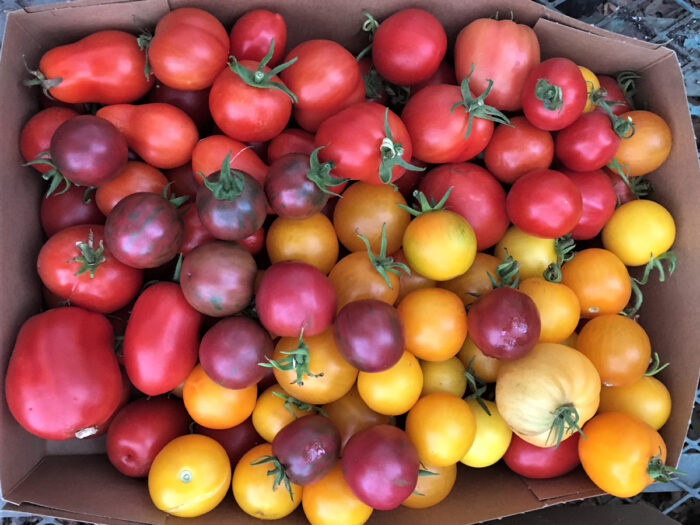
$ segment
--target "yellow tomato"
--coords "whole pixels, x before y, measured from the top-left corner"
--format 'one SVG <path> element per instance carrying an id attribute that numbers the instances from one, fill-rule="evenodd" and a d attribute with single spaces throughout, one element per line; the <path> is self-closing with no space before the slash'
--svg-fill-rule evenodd
<path id="1" fill-rule="evenodd" d="M 463 396 L 466 390 L 467 382 L 464 372 L 466 368 L 456 356 L 443 361 L 421 361 L 420 363 L 423 375 L 423 389 L 421 395 L 424 396 L 435 393 L 440 392 L 448 393 L 459 397 Z"/>
<path id="2" fill-rule="evenodd" d="M 542 238 L 527 234 L 515 226 L 511 226 L 500 241 L 496 244 L 494 254 L 498 260 L 503 260 L 507 251 L 514 259 L 520 263 L 520 281 L 531 277 L 541 277 L 549 264 L 557 262 L 557 256 L 555 248 L 555 240 Z"/>
<path id="3" fill-rule="evenodd" d="M 225 449 L 215 440 L 204 435 L 192 434 L 179 437 L 171 441 L 158 453 L 153 462 L 148 475 L 148 487 L 151 499 L 158 509 L 178 517 L 195 517 L 207 513 L 216 507 L 226 495 L 231 478 L 231 465 Z"/>
<path id="4" fill-rule="evenodd" d="M 468 270 L 463 274 L 451 280 L 437 283 L 437 286 L 451 291 L 457 295 L 466 306 L 472 303 L 476 298 L 475 294 L 482 294 L 492 289 L 492 284 L 488 276 L 488 273 L 496 279 L 496 268 L 500 263 L 499 259 L 491 255 L 479 252 L 475 256 L 474 261 Z"/>
<path id="5" fill-rule="evenodd" d="M 244 512 L 254 517 L 265 520 L 280 519 L 290 514 L 298 507 L 301 502 L 303 492 L 302 487 L 290 482 L 292 496 L 282 482 L 279 486 L 273 487 L 274 477 L 267 474 L 271 467 L 269 462 L 256 465 L 251 464 L 263 456 L 272 456 L 272 448 L 270 444 L 263 444 L 255 447 L 249 451 L 240 459 L 233 472 L 232 487 L 234 498 Z"/>
<path id="6" fill-rule="evenodd" d="M 449 495 L 456 481 L 457 469 L 457 463 L 442 467 L 427 465 L 423 465 L 423 468 L 434 475 L 419 475 L 418 481 L 413 493 L 402 503 L 403 506 L 420 509 L 433 506 L 442 501 Z"/>
<path id="7" fill-rule="evenodd" d="M 476 430 L 476 419 L 469 405 L 462 398 L 446 393 L 436 393 L 424 397 L 417 401 L 408 413 L 406 420 L 406 433 L 416 448 L 420 460 L 427 464 L 438 466 L 447 466 L 456 462 L 463 458 L 473 443 Z"/>
<path id="8" fill-rule="evenodd" d="M 399 303 L 406 295 L 415 290 L 425 288 L 431 288 L 436 286 L 436 281 L 427 278 L 423 276 L 410 267 L 402 250 L 395 252 L 392 256 L 395 262 L 406 264 L 411 271 L 410 274 L 402 270 L 399 277 L 399 292 L 395 302 Z"/>
<path id="9" fill-rule="evenodd" d="M 466 400 L 476 418 L 476 433 L 473 443 L 461 460 L 462 463 L 470 467 L 481 468 L 493 465 L 503 457 L 510 444 L 512 436 L 512 431 L 498 411 L 495 403 L 487 400 L 482 400 L 490 412 L 490 416 L 474 398 Z"/>
<path id="10" fill-rule="evenodd" d="M 270 443 L 279 431 L 297 418 L 314 413 L 313 409 L 301 410 L 293 403 L 287 402 L 285 398 L 274 394 L 286 394 L 280 385 L 275 384 L 263 392 L 258 399 L 252 414 L 252 420 L 254 428 L 261 437 Z"/>
<path id="11" fill-rule="evenodd" d="M 660 429 L 666 422 L 670 415 L 672 402 L 668 389 L 655 377 L 644 376 L 635 382 L 626 386 L 615 387 L 609 386 L 603 386 L 601 390 L 599 412 L 622 412 L 636 416 L 647 423 L 656 430 Z"/>
<path id="12" fill-rule="evenodd" d="M 590 100 L 590 96 L 592 92 L 600 88 L 600 83 L 596 75 L 592 71 L 587 68 L 583 66 L 578 66 L 578 68 L 582 74 L 587 86 L 587 101 L 583 111 L 583 113 L 592 112 L 597 106 Z"/>
<path id="13" fill-rule="evenodd" d="M 574 331 L 571 335 L 562 341 L 558 342 L 560 344 L 568 346 L 572 348 L 576 348 L 576 346 L 578 338 L 578 334 Z"/>
<path id="14" fill-rule="evenodd" d="M 541 327 L 539 341 L 557 343 L 569 337 L 574 331 L 579 322 L 580 310 L 580 305 L 576 294 L 564 284 L 550 282 L 541 277 L 533 277 L 524 280 L 520 284 L 519 289 L 533 300 L 539 312 Z"/>
<path id="15" fill-rule="evenodd" d="M 292 219 L 277 217 L 269 227 L 266 238 L 266 247 L 271 263 L 288 260 L 302 261 L 311 264 L 327 275 L 335 264 L 338 257 L 338 241 L 335 230 L 330 220 L 323 213 L 318 213 L 306 219 Z"/>
<path id="16" fill-rule="evenodd" d="M 344 479 L 340 461 L 338 461 L 331 471 L 322 479 L 310 485 L 304 487 L 302 498 L 302 504 L 305 515 L 311 525 L 362 525 L 368 520 L 374 510 L 356 497 Z"/>
<path id="17" fill-rule="evenodd" d="M 471 338 L 467 337 L 458 355 L 459 358 L 465 367 L 471 366 L 473 375 L 478 378 L 487 383 L 491 383 L 496 381 L 498 371 L 500 364 L 500 360 L 485 355 L 473 342 Z"/>
<path id="18" fill-rule="evenodd" d="M 630 266 L 646 265 L 651 257 L 655 257 L 670 249 L 675 239 L 676 232 L 675 223 L 670 213 L 663 206 L 653 201 L 640 199 L 625 203 L 616 209 L 602 230 L 602 239 L 604 247 L 619 257 L 625 265 Z"/>
<path id="19" fill-rule="evenodd" d="M 358 372 L 357 387 L 361 397 L 370 409 L 380 414 L 389 415 L 398 415 L 407 412 L 416 402 L 419 398 L 422 390 L 423 378 L 419 362 L 411 352 L 404 351 L 403 355 L 393 367 L 381 372 Z"/>

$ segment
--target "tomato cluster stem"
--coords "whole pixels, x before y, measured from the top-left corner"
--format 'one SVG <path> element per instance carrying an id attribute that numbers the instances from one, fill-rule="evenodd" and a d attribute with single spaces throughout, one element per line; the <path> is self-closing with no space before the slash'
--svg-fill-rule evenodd
<path id="1" fill-rule="evenodd" d="M 285 487 L 289 494 L 292 501 L 294 501 L 294 496 L 292 490 L 290 481 L 286 473 L 286 469 L 275 456 L 264 455 L 251 462 L 250 465 L 254 466 L 263 464 L 268 462 L 272 463 L 272 469 L 268 470 L 267 476 L 274 476 L 273 485 L 273 492 L 280 484 L 284 483 Z"/>
<path id="2" fill-rule="evenodd" d="M 323 373 L 315 374 L 310 371 L 309 366 L 309 362 L 310 358 L 308 345 L 303 340 L 303 334 L 304 328 L 302 328 L 298 341 L 297 348 L 287 351 L 281 351 L 281 353 L 289 356 L 279 360 L 275 360 L 268 358 L 266 363 L 262 362 L 257 364 L 260 366 L 275 368 L 281 371 L 287 371 L 294 370 L 296 373 L 296 379 L 290 383 L 303 386 L 303 376 L 306 375 L 312 378 L 321 377 L 324 375 Z"/>
<path id="3" fill-rule="evenodd" d="M 391 272 L 399 276 L 402 269 L 407 275 L 411 275 L 411 271 L 409 267 L 403 263 L 397 262 L 391 257 L 386 255 L 387 246 L 386 231 L 386 223 L 383 223 L 382 228 L 379 254 L 376 255 L 372 252 L 370 243 L 366 236 L 365 236 L 356 231 L 356 235 L 364 242 L 371 264 L 383 278 L 389 288 L 393 290 L 393 287 L 389 279 L 387 272 Z"/>
<path id="4" fill-rule="evenodd" d="M 468 138 L 472 128 L 474 118 L 480 118 L 511 126 L 510 122 L 506 115 L 497 109 L 485 103 L 485 99 L 491 91 L 493 84 L 493 80 L 487 78 L 488 86 L 477 98 L 472 95 L 469 85 L 470 79 L 474 71 L 474 63 L 472 63 L 470 72 L 462 81 L 460 88 L 462 100 L 454 104 L 450 109 L 451 114 L 458 107 L 463 106 L 468 115 L 468 121 L 467 130 L 464 139 Z"/>

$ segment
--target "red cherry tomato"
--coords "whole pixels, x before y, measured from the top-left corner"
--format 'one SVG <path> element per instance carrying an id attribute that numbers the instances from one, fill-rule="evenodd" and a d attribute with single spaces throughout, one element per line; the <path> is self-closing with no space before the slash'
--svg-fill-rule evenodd
<path id="1" fill-rule="evenodd" d="M 52 136 L 58 127 L 66 121 L 78 115 L 76 111 L 63 107 L 51 107 L 41 111 L 33 116 L 23 127 L 20 136 L 20 151 L 25 161 L 29 162 L 35 159 L 39 153 L 49 151 Z M 31 166 L 42 174 L 52 169 L 46 164 L 35 164 Z"/>
<path id="2" fill-rule="evenodd" d="M 580 433 L 575 433 L 569 438 L 561 442 L 558 447 L 539 447 L 531 444 L 514 434 L 503 459 L 507 466 L 517 474 L 533 479 L 545 479 L 560 476 L 569 472 L 579 465 L 578 444 L 580 437 Z"/>
<path id="3" fill-rule="evenodd" d="M 230 35 L 230 53 L 238 60 L 252 60 L 258 62 L 267 54 L 270 48 L 271 41 L 274 40 L 274 51 L 269 64 L 272 68 L 279 64 L 285 53 L 287 34 L 287 29 L 285 21 L 281 14 L 262 9 L 257 9 L 248 12 L 238 19 L 232 27 Z"/>
<path id="4" fill-rule="evenodd" d="M 199 185 L 194 177 L 192 169 L 192 164 L 189 162 L 179 167 L 163 171 L 166 177 L 171 184 L 170 189 L 171 195 L 182 196 L 188 195 L 190 198 L 188 202 L 194 202 Z"/>
<path id="5" fill-rule="evenodd" d="M 231 168 L 245 172 L 263 185 L 268 167 L 252 149 L 247 145 L 223 135 L 212 135 L 201 140 L 197 143 L 192 152 L 192 168 L 195 179 L 201 184 L 202 179 L 220 170 L 225 156 L 230 153 L 230 164 Z"/>
<path id="6" fill-rule="evenodd" d="M 265 244 L 265 231 L 263 227 L 261 227 L 249 236 L 237 242 L 247 249 L 252 255 L 256 255 L 261 252 Z"/>
<path id="7" fill-rule="evenodd" d="M 299 129 L 286 129 L 269 142 L 267 153 L 267 161 L 271 164 L 276 160 L 285 155 L 291 153 L 302 153 L 308 155 L 312 153 L 315 148 L 314 141 L 314 135 L 306 131 Z"/>
<path id="8" fill-rule="evenodd" d="M 607 93 L 602 99 L 610 103 L 610 107 L 613 113 L 618 116 L 632 110 L 629 102 L 615 79 L 609 76 L 603 75 L 597 75 L 601 88 L 605 89 Z M 594 111 L 605 113 L 605 110 L 598 106 Z M 617 102 L 617 104 L 612 104 L 613 102 Z"/>
<path id="9" fill-rule="evenodd" d="M 349 96 L 336 105 L 326 109 L 320 110 L 305 108 L 294 107 L 294 118 L 299 126 L 309 132 L 316 132 L 322 123 L 342 110 L 354 104 L 366 101 L 365 96 L 365 84 L 363 78 L 360 77 L 354 89 Z"/>
<path id="10" fill-rule="evenodd" d="M 97 206 L 94 194 L 88 194 L 87 203 L 85 199 L 86 188 L 75 186 L 71 186 L 67 191 L 54 193 L 48 197 L 42 198 L 40 211 L 42 227 L 47 236 L 50 237 L 56 233 L 71 226 L 83 224 L 104 224 L 106 219 Z"/>
<path id="11" fill-rule="evenodd" d="M 566 168 L 576 171 L 591 171 L 600 169 L 610 162 L 617 150 L 622 140 L 613 129 L 610 119 L 607 114 L 598 112 L 589 112 L 581 115 L 574 123 L 558 132 L 555 141 L 555 153 L 557 158 Z"/>
<path id="12" fill-rule="evenodd" d="M 611 182 L 607 175 L 601 170 L 589 172 L 576 172 L 565 170 L 560 171 L 571 179 L 578 188 L 582 197 L 582 213 L 578 223 L 572 231 L 572 237 L 576 240 L 584 240 L 591 239 L 598 235 L 607 221 L 612 215 L 617 204 L 617 199 L 615 191 Z"/>
<path id="13" fill-rule="evenodd" d="M 440 63 L 436 72 L 427 79 L 421 82 L 410 85 L 411 93 L 416 93 L 425 87 L 430 85 L 445 84 L 451 84 L 456 85 L 457 83 L 454 67 L 448 62 L 444 61 Z"/>

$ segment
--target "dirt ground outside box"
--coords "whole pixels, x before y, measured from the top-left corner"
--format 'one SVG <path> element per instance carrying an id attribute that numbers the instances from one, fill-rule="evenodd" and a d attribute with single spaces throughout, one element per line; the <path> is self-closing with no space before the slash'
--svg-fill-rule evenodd
<path id="1" fill-rule="evenodd" d="M 473 18 L 513 10 L 518 21 L 534 25 L 542 45 L 543 57 L 562 54 L 598 72 L 611 73 L 623 69 L 638 69 L 644 76 L 640 92 L 671 125 L 675 140 L 670 160 L 651 178 L 657 185 L 656 198 L 673 212 L 679 225 L 676 248 L 679 254 L 679 270 L 669 282 L 647 288 L 647 306 L 642 311 L 642 322 L 649 331 L 654 347 L 673 363 L 682 363 L 661 377 L 670 386 L 676 406 L 664 432 L 672 462 L 678 458 L 688 422 L 700 364 L 700 357 L 687 342 L 698 340 L 699 330 L 687 306 L 692 305 L 700 290 L 691 256 L 697 254 L 697 234 L 700 218 L 694 204 L 700 196 L 697 156 L 680 73 L 673 54 L 657 45 L 634 41 L 604 32 L 525 1 L 512 0 L 463 2 L 427 0 L 410 4 L 423 6 L 441 19 L 453 41 L 457 31 Z M 38 284 L 32 267 L 21 262 L 34 259 L 42 240 L 36 214 L 40 190 L 37 177 L 27 177 L 28 170 L 22 168 L 15 140 L 23 123 L 36 109 L 36 100 L 19 84 L 25 69 L 19 57 L 24 53 L 29 63 L 36 63 L 42 52 L 54 45 L 69 42 L 97 29 L 114 28 L 136 31 L 134 21 L 150 27 L 169 9 L 193 4 L 213 12 L 229 27 L 235 17 L 255 6 L 278 7 L 290 25 L 290 44 L 313 37 L 335 38 L 357 52 L 364 38 L 358 34 L 362 6 L 336 1 L 241 1 L 234 4 L 210 1 L 148 0 L 111 4 L 98 0 L 86 0 L 60 6 L 33 5 L 10 17 L 2 59 L 0 83 L 0 111 L 6 123 L 0 149 L 14 191 L 0 193 L 0 244 L 4 252 L 0 264 L 0 275 L 16 277 L 0 281 L 0 295 L 17 299 L 0 304 L 0 332 L 4 370 L 19 324 L 39 308 Z M 128 520 L 164 523 L 167 517 L 153 509 L 143 485 L 117 476 L 101 456 L 64 456 L 68 454 L 92 454 L 100 443 L 43 443 L 17 427 L 3 401 L 1 409 L 0 476 L 5 497 L 11 501 L 32 503 L 74 513 L 75 518 L 96 521 Z M 371 522 L 381 523 L 442 521 L 449 523 L 474 522 L 599 493 L 580 471 L 561 479 L 555 487 L 547 484 L 526 484 L 504 468 L 496 467 L 479 476 L 461 475 L 452 498 L 430 511 L 377 513 Z M 205 519 L 234 519 L 236 523 L 258 523 L 242 515 L 230 501 Z M 379 20 L 407 4 L 404 0 L 387 0 L 372 10 Z M 98 494 L 91 490 L 100 483 L 103 488 Z M 653 96 L 664 89 L 664 97 Z M 295 522 L 303 519 L 297 511 Z"/>

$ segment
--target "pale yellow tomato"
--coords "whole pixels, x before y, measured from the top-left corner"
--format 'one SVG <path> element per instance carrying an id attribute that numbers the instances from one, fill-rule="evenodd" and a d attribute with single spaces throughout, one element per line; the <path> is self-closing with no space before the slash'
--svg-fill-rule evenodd
<path id="1" fill-rule="evenodd" d="M 423 374 L 423 389 L 421 395 L 424 396 L 434 393 L 443 392 L 462 397 L 466 391 L 467 381 L 464 373 L 465 367 L 458 357 L 452 357 L 443 361 L 421 361 L 420 363 Z"/>
<path id="2" fill-rule="evenodd" d="M 476 433 L 472 445 L 460 461 L 467 466 L 479 468 L 487 467 L 496 463 L 502 458 L 509 446 L 512 436 L 512 431 L 500 414 L 495 403 L 487 400 L 482 401 L 490 413 L 489 415 L 474 398 L 466 400 L 476 418 Z"/>
<path id="3" fill-rule="evenodd" d="M 531 277 L 541 277 L 545 269 L 552 263 L 557 262 L 557 254 L 555 248 L 555 240 L 542 238 L 527 234 L 515 226 L 511 226 L 500 241 L 496 244 L 494 254 L 499 260 L 503 260 L 507 252 L 511 256 L 520 264 L 520 281 Z"/>

